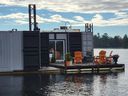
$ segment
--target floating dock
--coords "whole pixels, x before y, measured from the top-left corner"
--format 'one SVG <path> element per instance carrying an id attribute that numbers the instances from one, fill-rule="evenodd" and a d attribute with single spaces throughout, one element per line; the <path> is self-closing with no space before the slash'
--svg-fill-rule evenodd
<path id="1" fill-rule="evenodd" d="M 43 67 L 38 70 L 34 71 L 12 71 L 4 72 L 0 72 L 0 76 L 3 75 L 19 75 L 34 74 L 75 74 L 79 73 L 77 74 L 82 73 L 95 73 L 93 74 L 97 73 L 95 74 L 99 73 L 97 74 L 102 73 L 108 73 L 113 72 L 115 73 L 124 72 L 125 68 L 125 64 L 106 64 L 98 65 L 91 63 L 87 64 L 75 64 L 68 66 L 63 65 L 65 64 L 51 64 L 47 67 Z"/>
<path id="2" fill-rule="evenodd" d="M 63 73 L 77 73 L 75 72 L 80 73 L 84 73 L 85 72 L 86 73 L 88 71 L 92 73 L 97 73 L 105 71 L 113 72 L 117 71 L 121 70 L 119 71 L 124 71 L 125 67 L 125 65 L 123 64 L 96 64 L 90 63 L 92 64 L 75 64 L 67 66 L 66 66 L 63 64 L 50 64 L 51 67 L 60 68 L 62 74 Z"/>

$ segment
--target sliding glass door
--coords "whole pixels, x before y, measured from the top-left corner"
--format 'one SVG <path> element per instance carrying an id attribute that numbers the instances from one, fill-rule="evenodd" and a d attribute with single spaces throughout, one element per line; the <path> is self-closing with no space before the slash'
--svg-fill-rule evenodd
<path id="1" fill-rule="evenodd" d="M 57 61 L 61 60 L 59 61 L 64 60 L 65 53 L 65 49 L 64 40 L 50 40 L 49 43 L 49 56 L 51 61 L 51 59 L 54 54 L 56 61 Z"/>

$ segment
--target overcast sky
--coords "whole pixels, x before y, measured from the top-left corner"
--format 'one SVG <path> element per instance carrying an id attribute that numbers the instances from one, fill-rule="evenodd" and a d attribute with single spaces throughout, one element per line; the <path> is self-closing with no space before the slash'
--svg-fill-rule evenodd
<path id="1" fill-rule="evenodd" d="M 84 24 L 87 23 L 93 23 L 94 25 L 94 34 L 99 33 L 103 34 L 104 33 L 106 32 L 107 33 L 111 36 L 118 35 L 123 36 L 124 34 L 128 34 L 128 0 L 0 0 L 0 30 L 10 30 L 13 28 L 15 28 L 19 30 L 28 30 L 28 4 L 36 4 L 37 10 L 37 21 L 41 30 L 50 30 L 58 27 L 65 24 L 65 22 L 70 22 L 73 28 L 79 28 L 82 30 L 84 30 Z"/>

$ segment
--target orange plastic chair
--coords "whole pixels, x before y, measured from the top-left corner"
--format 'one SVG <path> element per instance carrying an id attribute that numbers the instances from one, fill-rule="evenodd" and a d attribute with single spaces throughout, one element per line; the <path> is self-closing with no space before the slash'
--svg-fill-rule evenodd
<path id="1" fill-rule="evenodd" d="M 102 50 L 99 52 L 99 63 L 102 64 L 106 64 L 106 51 Z"/>
<path id="2" fill-rule="evenodd" d="M 82 52 L 80 51 L 75 51 L 74 54 L 74 62 L 75 64 L 82 63 L 83 55 L 82 57 Z"/>

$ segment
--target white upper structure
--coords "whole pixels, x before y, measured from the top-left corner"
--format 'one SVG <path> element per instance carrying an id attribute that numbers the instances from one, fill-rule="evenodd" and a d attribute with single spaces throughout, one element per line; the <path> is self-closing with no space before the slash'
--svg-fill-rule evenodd
<path id="1" fill-rule="evenodd" d="M 64 26 L 60 26 L 60 28 L 55 28 L 52 30 L 45 30 L 42 32 L 80 32 L 80 29 L 73 29 L 70 27 Z"/>

